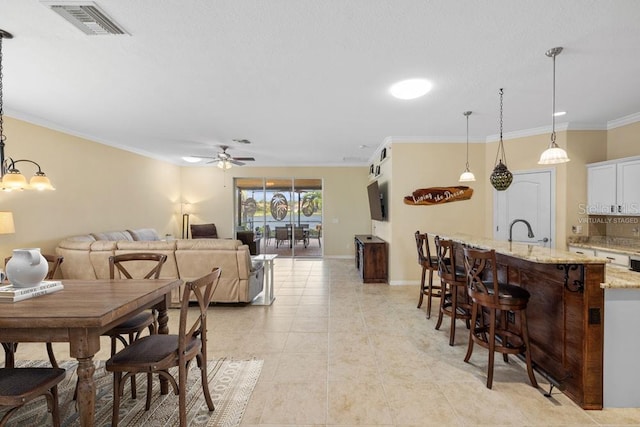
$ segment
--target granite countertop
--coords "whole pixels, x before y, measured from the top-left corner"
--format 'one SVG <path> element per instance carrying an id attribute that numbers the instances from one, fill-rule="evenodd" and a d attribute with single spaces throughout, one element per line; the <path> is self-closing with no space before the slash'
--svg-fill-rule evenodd
<path id="1" fill-rule="evenodd" d="M 598 242 L 593 242 L 589 241 L 587 242 L 569 242 L 567 246 L 572 246 L 596 250 L 600 250 L 619 253 L 627 255 L 636 255 L 640 254 L 640 248 L 622 245 L 614 243 Z"/>
<path id="2" fill-rule="evenodd" d="M 605 281 L 607 282 L 601 284 L 601 288 L 606 289 L 631 289 L 633 288 L 640 289 L 640 272 L 634 272 L 625 267 L 610 264 L 606 266 L 605 275 Z"/>
<path id="3" fill-rule="evenodd" d="M 546 264 L 606 264 L 610 261 L 605 258 L 601 258 L 587 255 L 572 253 L 567 251 L 522 243 L 501 241 L 497 241 L 490 239 L 463 234 L 441 234 L 429 232 L 432 237 L 438 235 L 443 238 L 449 239 L 461 243 L 465 243 L 471 246 L 482 249 L 494 249 L 497 253 L 534 262 Z"/>

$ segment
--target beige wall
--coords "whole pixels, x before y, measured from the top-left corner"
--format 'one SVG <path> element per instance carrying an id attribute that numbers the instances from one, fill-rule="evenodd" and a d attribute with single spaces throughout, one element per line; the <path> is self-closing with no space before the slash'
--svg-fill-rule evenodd
<path id="1" fill-rule="evenodd" d="M 366 188 L 368 181 L 368 167 L 326 167 L 268 168 L 248 167 L 232 168 L 224 172 L 216 167 L 190 167 L 182 169 L 183 200 L 192 204 L 193 213 L 190 218 L 191 223 L 216 223 L 220 237 L 233 237 L 234 223 L 232 204 L 233 200 L 233 177 L 301 178 L 314 178 L 323 180 L 323 247 L 325 256 L 354 256 L 354 234 L 371 234 L 371 225 Z"/>
<path id="2" fill-rule="evenodd" d="M 467 183 L 474 191 L 472 198 L 467 200 L 427 206 L 414 206 L 405 204 L 403 199 L 417 189 L 433 187 L 443 187 L 463 185 L 457 181 L 465 166 L 466 145 L 459 143 L 393 143 L 391 153 L 393 175 L 390 181 L 390 215 L 392 232 L 382 237 L 390 243 L 390 283 L 395 284 L 410 283 L 418 281 L 421 271 L 418 267 L 414 231 L 444 233 L 456 232 L 474 234 L 483 229 L 485 218 L 484 202 L 487 185 L 484 163 L 480 161 L 484 156 L 485 144 L 470 144 L 470 168 L 477 178 L 476 182 Z"/>
<path id="3" fill-rule="evenodd" d="M 353 235 L 373 233 L 390 242 L 390 282 L 395 283 L 415 282 L 419 279 L 413 234 L 417 230 L 449 232 L 455 231 L 492 236 L 493 190 L 487 179 L 494 166 L 497 143 L 470 145 L 470 165 L 478 180 L 471 185 L 475 193 L 471 200 L 432 206 L 411 206 L 403 204 L 403 198 L 417 188 L 458 185 L 458 178 L 464 167 L 465 145 L 460 143 L 398 144 L 388 147 L 389 156 L 381 165 L 380 183 L 386 188 L 389 221 L 370 221 L 366 189 L 370 180 L 367 167 L 321 168 L 234 168 L 224 173 L 219 168 L 180 167 L 17 120 L 5 117 L 6 154 L 15 158 L 27 158 L 39 162 L 56 187 L 57 191 L 40 193 L 31 191 L 0 193 L 0 209 L 14 212 L 16 234 L 0 235 L 0 257 L 8 256 L 15 247 L 39 247 L 50 253 L 59 240 L 70 235 L 127 228 L 154 227 L 161 233 L 180 234 L 179 202 L 184 201 L 194 204 L 191 222 L 217 222 L 222 237 L 231 237 L 233 232 L 233 177 L 306 177 L 323 179 L 325 256 L 353 256 Z M 558 133 L 558 144 L 567 147 L 572 160 L 569 164 L 556 166 L 557 242 L 564 242 L 571 233 L 571 227 L 582 219 L 575 208 L 586 200 L 586 163 L 639 155 L 640 122 L 607 131 L 571 131 Z M 513 171 L 538 169 L 537 160 L 548 144 L 549 134 L 505 140 L 508 167 Z M 21 168 L 25 175 L 31 175 L 36 169 L 24 163 Z"/>
<path id="4" fill-rule="evenodd" d="M 638 122 L 612 129 L 607 132 L 607 153 L 606 158 L 601 159 L 598 161 L 607 160 L 611 160 L 640 155 L 640 121 Z"/>
<path id="5" fill-rule="evenodd" d="M 67 236 L 95 231 L 105 231 L 126 228 L 155 227 L 160 233 L 174 233 L 179 229 L 172 209 L 180 194 L 180 168 L 172 165 L 17 120 L 5 117 L 4 126 L 7 139 L 4 154 L 15 159 L 30 159 L 39 163 L 56 188 L 56 191 L 40 192 L 32 191 L 0 192 L 0 210 L 13 211 L 16 233 L 7 235 L 0 235 L 0 257 L 4 257 L 12 254 L 12 249 L 22 247 L 41 247 L 43 252 L 52 252 L 58 241 Z M 36 172 L 35 166 L 22 162 L 18 167 L 28 178 Z"/>

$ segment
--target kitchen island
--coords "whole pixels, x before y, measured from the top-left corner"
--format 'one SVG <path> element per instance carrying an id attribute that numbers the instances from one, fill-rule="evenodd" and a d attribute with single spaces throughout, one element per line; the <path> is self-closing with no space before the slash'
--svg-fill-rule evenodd
<path id="1" fill-rule="evenodd" d="M 429 233 L 458 243 L 458 255 L 455 262 L 462 265 L 462 244 L 481 249 L 495 249 L 499 280 L 525 288 L 531 295 L 527 310 L 528 324 L 532 359 L 535 370 L 584 409 L 603 409 L 604 303 L 605 297 L 602 285 L 605 281 L 605 266 L 608 260 L 538 246 L 487 239 L 463 234 Z M 516 320 L 514 327 L 519 327 Z"/>

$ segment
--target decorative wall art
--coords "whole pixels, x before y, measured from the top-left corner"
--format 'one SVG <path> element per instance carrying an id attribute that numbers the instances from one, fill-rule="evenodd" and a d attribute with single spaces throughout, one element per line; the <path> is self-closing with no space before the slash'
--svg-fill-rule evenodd
<path id="1" fill-rule="evenodd" d="M 417 205 L 433 205 L 470 199 L 473 193 L 473 189 L 466 186 L 454 186 L 450 187 L 434 187 L 422 189 L 418 189 L 413 192 L 411 196 L 404 196 L 404 204 L 419 206 Z"/>
<path id="2" fill-rule="evenodd" d="M 283 194 L 279 193 L 275 193 L 272 198 L 270 204 L 270 211 L 273 218 L 278 221 L 282 221 L 286 216 L 288 212 L 288 203 L 286 198 Z"/>

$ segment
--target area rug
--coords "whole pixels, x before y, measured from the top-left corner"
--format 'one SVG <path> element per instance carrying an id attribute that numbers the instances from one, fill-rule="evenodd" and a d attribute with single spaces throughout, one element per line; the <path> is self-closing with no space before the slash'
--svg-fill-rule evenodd
<path id="1" fill-rule="evenodd" d="M 195 362 L 190 365 L 186 395 L 188 425 L 193 427 L 206 426 L 239 426 L 246 407 L 262 369 L 263 360 L 239 360 L 220 359 L 207 362 L 210 393 L 216 410 L 209 412 L 203 396 L 199 372 Z M 152 405 L 149 411 L 144 410 L 146 395 L 146 376 L 139 375 L 136 382 L 137 398 L 131 400 L 130 381 L 126 383 L 123 399 L 121 401 L 119 426 L 143 426 L 147 427 L 160 426 L 179 426 L 178 397 L 172 392 L 166 395 L 159 395 L 159 381 L 154 376 Z M 104 361 L 96 362 L 95 380 L 97 389 L 96 398 L 96 426 L 107 427 L 111 425 L 112 405 L 112 374 L 105 371 Z M 77 361 L 65 361 L 59 365 L 67 370 L 67 376 L 59 386 L 60 407 L 62 426 L 79 426 L 78 415 L 75 404 L 72 399 L 75 386 Z M 45 399 L 38 399 L 23 408 L 10 419 L 10 425 L 24 427 L 51 425 L 51 416 L 47 412 Z M 44 361 L 21 361 L 17 366 L 50 366 Z M 174 376 L 178 371 L 173 371 Z"/>

